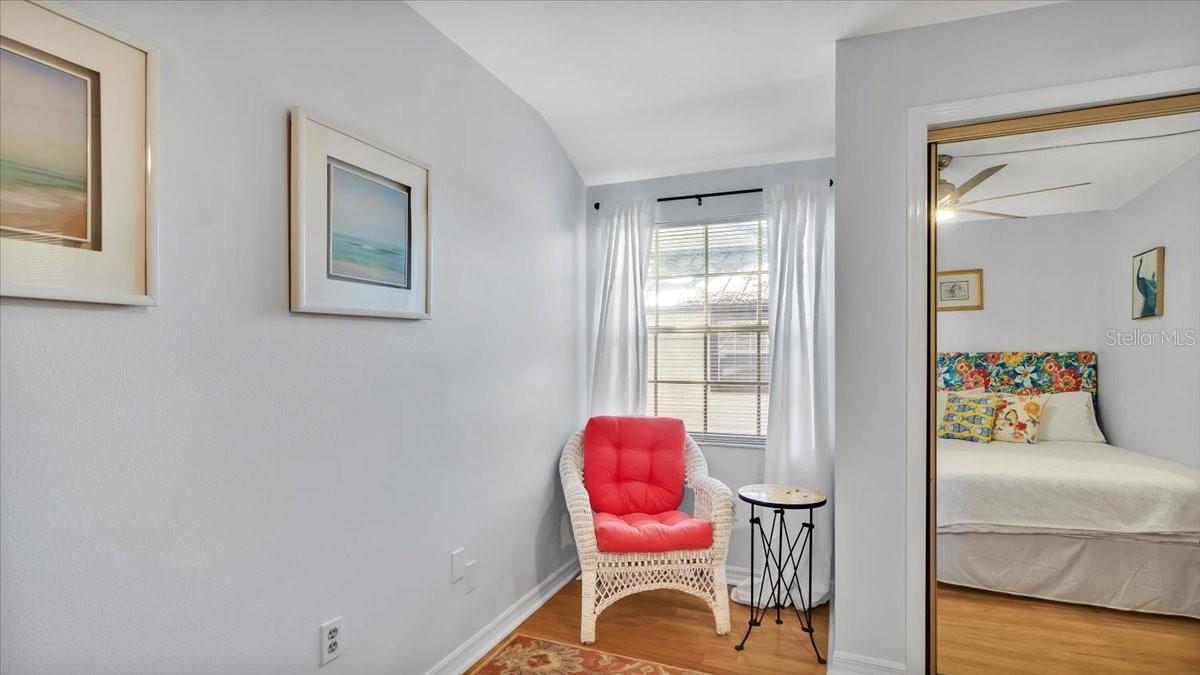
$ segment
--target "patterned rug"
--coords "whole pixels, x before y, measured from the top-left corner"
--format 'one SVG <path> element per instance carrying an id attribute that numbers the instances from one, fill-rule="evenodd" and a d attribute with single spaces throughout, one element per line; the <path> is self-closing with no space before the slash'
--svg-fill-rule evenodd
<path id="1" fill-rule="evenodd" d="M 639 675 L 705 675 L 696 671 L 677 668 L 657 663 L 625 657 L 580 646 L 575 646 L 517 634 L 512 636 L 490 656 L 470 671 L 470 675 L 557 675 L 561 674 L 600 675 L 620 674 Z"/>

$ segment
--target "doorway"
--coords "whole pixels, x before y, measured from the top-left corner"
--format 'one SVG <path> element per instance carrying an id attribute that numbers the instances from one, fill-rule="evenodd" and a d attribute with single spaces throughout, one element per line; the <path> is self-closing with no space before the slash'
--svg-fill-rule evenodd
<path id="1" fill-rule="evenodd" d="M 1068 669 L 1076 656 L 1101 673 L 1110 652 L 1115 664 L 1149 647 L 1122 636 L 1162 635 L 1163 670 L 1194 657 L 1185 645 L 1173 653 L 1173 636 L 1200 635 L 1187 589 L 1168 583 L 1156 591 L 1135 573 L 1139 565 L 1151 564 L 1163 579 L 1200 563 L 1186 547 L 1188 532 L 1151 532 L 1162 524 L 1125 528 L 1071 511 L 1087 499 L 1105 499 L 1105 470 L 1132 461 L 1144 499 L 1120 517 L 1134 522 L 1152 504 L 1160 508 L 1164 486 L 1152 481 L 1200 469 L 1200 459 L 1169 448 L 1160 429 L 1147 433 L 1124 421 L 1129 393 L 1165 398 L 1144 376 L 1194 352 L 1157 351 L 1133 363 L 1120 343 L 1146 326 L 1183 342 L 1195 285 L 1175 287 L 1180 306 L 1163 313 L 1167 282 L 1188 284 L 1165 273 L 1197 266 L 1188 247 L 1156 243 L 1168 234 L 1119 222 L 1123 206 L 1185 212 L 1187 207 L 1162 200 L 1159 182 L 1186 180 L 1200 130 L 1200 95 L 1190 94 L 938 129 L 928 132 L 928 315 L 926 475 L 927 668 L 948 674 L 1029 669 L 1052 672 L 1056 664 L 1037 645 L 1070 643 L 1074 625 L 1111 626 L 1112 643 L 1060 658 Z M 1075 236 L 1094 259 L 1052 274 L 1032 269 L 1013 237 L 1044 248 Z M 1092 417 L 1093 429 L 1053 429 L 1040 445 L 1029 437 L 1046 418 L 1025 410 L 1043 410 L 1054 395 L 1053 410 Z M 1066 474 L 1055 492 L 1036 481 L 1054 466 Z M 1003 321 L 1021 297 L 1027 300 L 1021 321 Z M 1062 320 L 1048 319 L 1047 308 L 1076 313 Z M 1129 296 L 1116 316 L 1116 297 L 1127 283 Z M 1187 494 L 1175 508 L 1174 517 L 1187 518 Z M 1128 254 L 1130 266 L 1117 275 L 1114 261 Z M 1106 401 L 1116 402 L 1107 418 L 1097 410 Z M 1039 520 L 1039 510 L 1069 517 Z M 1103 221 L 1107 231 L 1089 231 L 1088 226 Z M 1198 378 L 1183 381 L 1183 387 L 1200 388 Z M 1083 322 L 1091 329 L 1071 332 L 1069 326 Z M 1093 317 L 1077 306 L 1087 297 Z M 1095 241 L 1117 246 L 1101 253 Z M 1072 458 L 1069 453 L 1086 450 L 1096 454 Z M 1044 495 L 1062 493 L 1057 505 Z M 1137 241 L 1155 239 L 1142 250 Z M 951 404 L 957 417 L 946 418 Z"/>

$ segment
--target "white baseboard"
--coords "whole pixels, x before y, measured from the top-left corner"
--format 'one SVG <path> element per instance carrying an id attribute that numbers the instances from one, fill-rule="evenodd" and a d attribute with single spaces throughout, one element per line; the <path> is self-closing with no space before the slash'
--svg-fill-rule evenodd
<path id="1" fill-rule="evenodd" d="M 486 654 L 556 593 L 579 574 L 579 564 L 577 560 L 572 560 L 562 566 L 493 620 L 428 671 L 425 675 L 460 675 Z"/>
<path id="2" fill-rule="evenodd" d="M 736 586 L 746 580 L 750 577 L 750 568 L 730 565 L 726 564 L 726 584 Z"/>
<path id="3" fill-rule="evenodd" d="M 830 658 L 826 675 L 899 675 L 907 672 L 905 664 L 900 662 L 891 661 L 839 651 L 835 651 Z"/>

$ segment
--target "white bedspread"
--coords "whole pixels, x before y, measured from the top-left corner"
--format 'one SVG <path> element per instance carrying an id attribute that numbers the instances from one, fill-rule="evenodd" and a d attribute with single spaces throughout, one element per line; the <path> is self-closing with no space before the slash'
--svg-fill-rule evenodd
<path id="1" fill-rule="evenodd" d="M 938 439 L 937 532 L 1012 532 L 1124 538 L 1155 541 L 1200 542 L 1200 470 L 1101 443 L 1049 441 L 1035 444 L 985 443 Z"/>

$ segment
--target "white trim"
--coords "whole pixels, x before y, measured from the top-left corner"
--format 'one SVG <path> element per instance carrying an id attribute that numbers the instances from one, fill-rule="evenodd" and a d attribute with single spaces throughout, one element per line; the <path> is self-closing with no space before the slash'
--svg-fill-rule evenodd
<path id="1" fill-rule="evenodd" d="M 926 303 L 927 282 L 926 175 L 927 131 L 931 127 L 1163 96 L 1200 89 L 1200 65 L 1183 68 L 911 108 L 908 112 L 907 149 L 907 214 L 906 421 L 906 623 L 908 630 L 906 638 L 908 672 L 925 672 L 925 512 L 926 432 L 924 383 L 926 368 L 927 329 Z M 851 660 L 867 658 L 842 655 Z"/>
<path id="2" fill-rule="evenodd" d="M 844 652 L 834 652 L 830 658 L 827 670 L 828 675 L 889 675 L 907 673 L 904 663 Z"/>
<path id="3" fill-rule="evenodd" d="M 439 662 L 427 671 L 425 675 L 458 675 L 465 672 L 519 626 L 526 619 L 579 574 L 580 568 L 577 560 L 572 559 L 552 573 L 548 578 L 540 582 L 530 591 Z"/>

